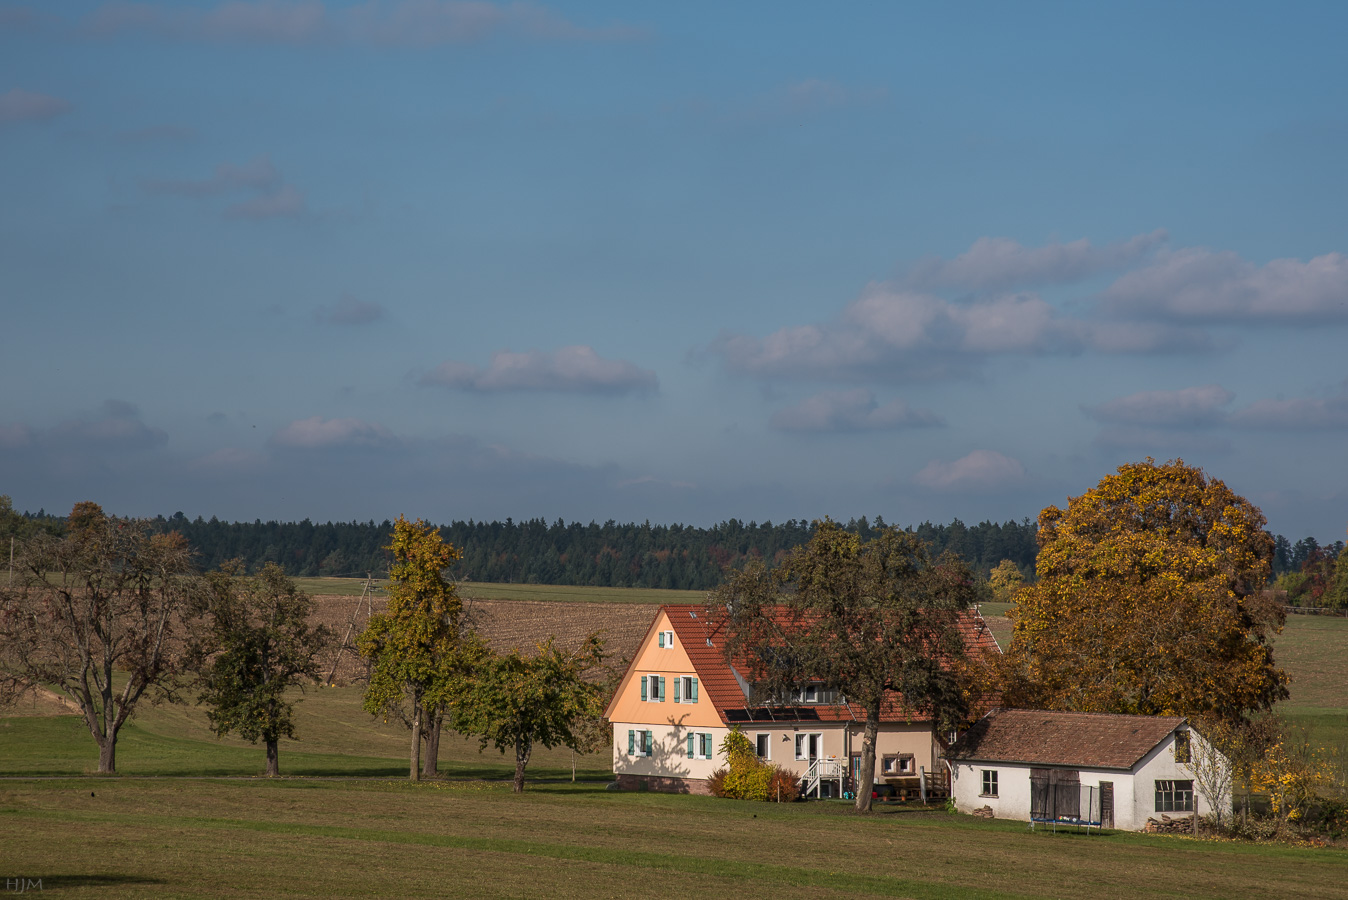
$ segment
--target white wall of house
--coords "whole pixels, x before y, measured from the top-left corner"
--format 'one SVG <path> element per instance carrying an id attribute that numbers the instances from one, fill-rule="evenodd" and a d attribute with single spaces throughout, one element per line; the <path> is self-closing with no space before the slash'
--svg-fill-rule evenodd
<path id="1" fill-rule="evenodd" d="M 720 752 L 720 746 L 729 730 L 723 727 L 667 725 L 614 722 L 614 752 L 613 763 L 615 775 L 657 776 L 692 779 L 707 779 L 716 769 L 726 766 L 727 762 Z M 688 754 L 688 735 L 711 734 L 712 758 L 698 758 L 696 740 L 694 757 Z M 651 755 L 629 752 L 629 732 L 651 732 Z"/>
<path id="2" fill-rule="evenodd" d="M 1112 782 L 1114 790 L 1114 828 L 1122 830 L 1143 830 L 1148 818 L 1160 818 L 1161 813 L 1156 808 L 1156 781 L 1195 781 L 1190 765 L 1175 761 L 1175 739 L 1173 734 L 1150 751 L 1132 771 L 1082 768 L 1078 770 L 1081 785 L 1099 789 L 1100 782 Z M 988 806 L 997 818 L 1030 821 L 1030 789 L 1031 766 L 996 762 L 959 762 L 951 765 L 952 796 L 959 810 L 966 813 Z M 996 797 L 982 794 L 984 770 L 997 772 L 998 790 Z M 1195 786 L 1194 801 L 1200 816 L 1210 815 L 1213 809 Z M 1191 742 L 1203 741 L 1200 735 L 1191 731 Z M 1173 817 L 1188 816 L 1188 812 L 1166 812 Z M 1223 815 L 1231 812 L 1229 796 Z"/>

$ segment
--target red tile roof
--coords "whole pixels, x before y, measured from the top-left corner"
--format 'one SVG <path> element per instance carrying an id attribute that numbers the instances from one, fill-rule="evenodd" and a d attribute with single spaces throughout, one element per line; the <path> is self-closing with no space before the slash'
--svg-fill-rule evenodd
<path id="1" fill-rule="evenodd" d="M 728 724 L 751 721 L 866 721 L 865 709 L 854 703 L 832 705 L 816 704 L 747 708 L 745 685 L 724 656 L 724 624 L 709 619 L 706 608 L 700 605 L 666 605 L 661 608 L 667 614 L 680 643 L 698 674 L 700 687 L 710 699 L 722 720 Z M 969 651 L 1001 652 L 998 645 L 977 610 L 964 614 L 960 624 Z M 892 692 L 881 706 L 881 722 L 909 722 L 930 721 L 930 716 L 919 714 L 904 706 L 900 695 Z"/>
<path id="2" fill-rule="evenodd" d="M 949 748 L 945 755 L 947 760 L 965 762 L 997 762 L 1080 768 L 1130 769 L 1187 720 L 1182 717 L 1171 717 L 1008 709 L 995 709 L 977 722 Z"/>

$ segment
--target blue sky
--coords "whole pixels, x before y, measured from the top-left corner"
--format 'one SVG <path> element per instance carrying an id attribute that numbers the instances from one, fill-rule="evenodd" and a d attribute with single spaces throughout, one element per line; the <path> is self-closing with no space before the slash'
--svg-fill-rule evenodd
<path id="1" fill-rule="evenodd" d="M 20 508 L 62 511 L 87 498 L 121 514 L 184 513 L 233 519 L 528 518 L 713 522 L 880 514 L 893 523 L 1020 518 L 1086 490 L 1124 461 L 1182 456 L 1262 506 L 1274 531 L 1335 541 L 1348 523 L 1348 215 L 1348 8 L 1341 4 L 706 4 L 273 1 L 0 5 L 0 488 Z"/>

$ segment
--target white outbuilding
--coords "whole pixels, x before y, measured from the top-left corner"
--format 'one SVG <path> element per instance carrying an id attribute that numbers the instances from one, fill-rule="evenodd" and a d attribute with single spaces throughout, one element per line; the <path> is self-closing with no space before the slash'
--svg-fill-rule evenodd
<path id="1" fill-rule="evenodd" d="M 944 756 L 950 771 L 952 796 L 959 811 L 989 810 L 994 817 L 1043 823 L 1079 824 L 1126 830 L 1143 830 L 1149 818 L 1188 818 L 1213 814 L 1213 809 L 1195 780 L 1209 782 L 1214 760 L 1218 769 L 1230 767 L 1183 718 L 1029 710 L 993 709 L 950 746 Z M 1231 810 L 1229 791 L 1222 802 L 1224 818 Z"/>

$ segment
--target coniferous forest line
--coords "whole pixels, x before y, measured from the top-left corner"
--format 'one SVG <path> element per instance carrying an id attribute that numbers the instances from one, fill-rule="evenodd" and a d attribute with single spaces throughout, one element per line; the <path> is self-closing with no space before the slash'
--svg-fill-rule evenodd
<path id="1" fill-rule="evenodd" d="M 788 551 L 807 542 L 813 531 L 812 523 L 799 519 L 778 524 L 729 520 L 708 528 L 680 525 L 597 523 L 508 519 L 504 522 L 455 521 L 440 528 L 443 538 L 464 553 L 452 572 L 457 580 L 487 582 L 708 590 L 720 583 L 724 570 L 758 556 L 772 564 Z M 315 524 L 307 519 L 299 522 L 228 522 L 176 514 L 151 520 L 156 530 L 180 532 L 197 552 L 199 566 L 207 571 L 236 558 L 252 572 L 273 561 L 294 577 L 386 575 L 392 521 Z M 961 557 L 984 578 L 1001 560 L 1012 559 L 1027 580 L 1033 580 L 1037 525 L 1028 518 L 1018 522 L 966 524 L 957 519 L 945 526 L 926 522 L 908 529 L 930 544 L 934 555 L 949 551 Z M 1292 543 L 1280 535 L 1275 537 L 1273 577 L 1331 566 L 1343 544 L 1320 545 L 1311 537 Z M 61 530 L 64 520 L 45 512 L 16 514 L 8 512 L 16 524 L 2 531 Z M 886 525 L 882 518 L 847 521 L 845 527 L 867 538 Z"/>

